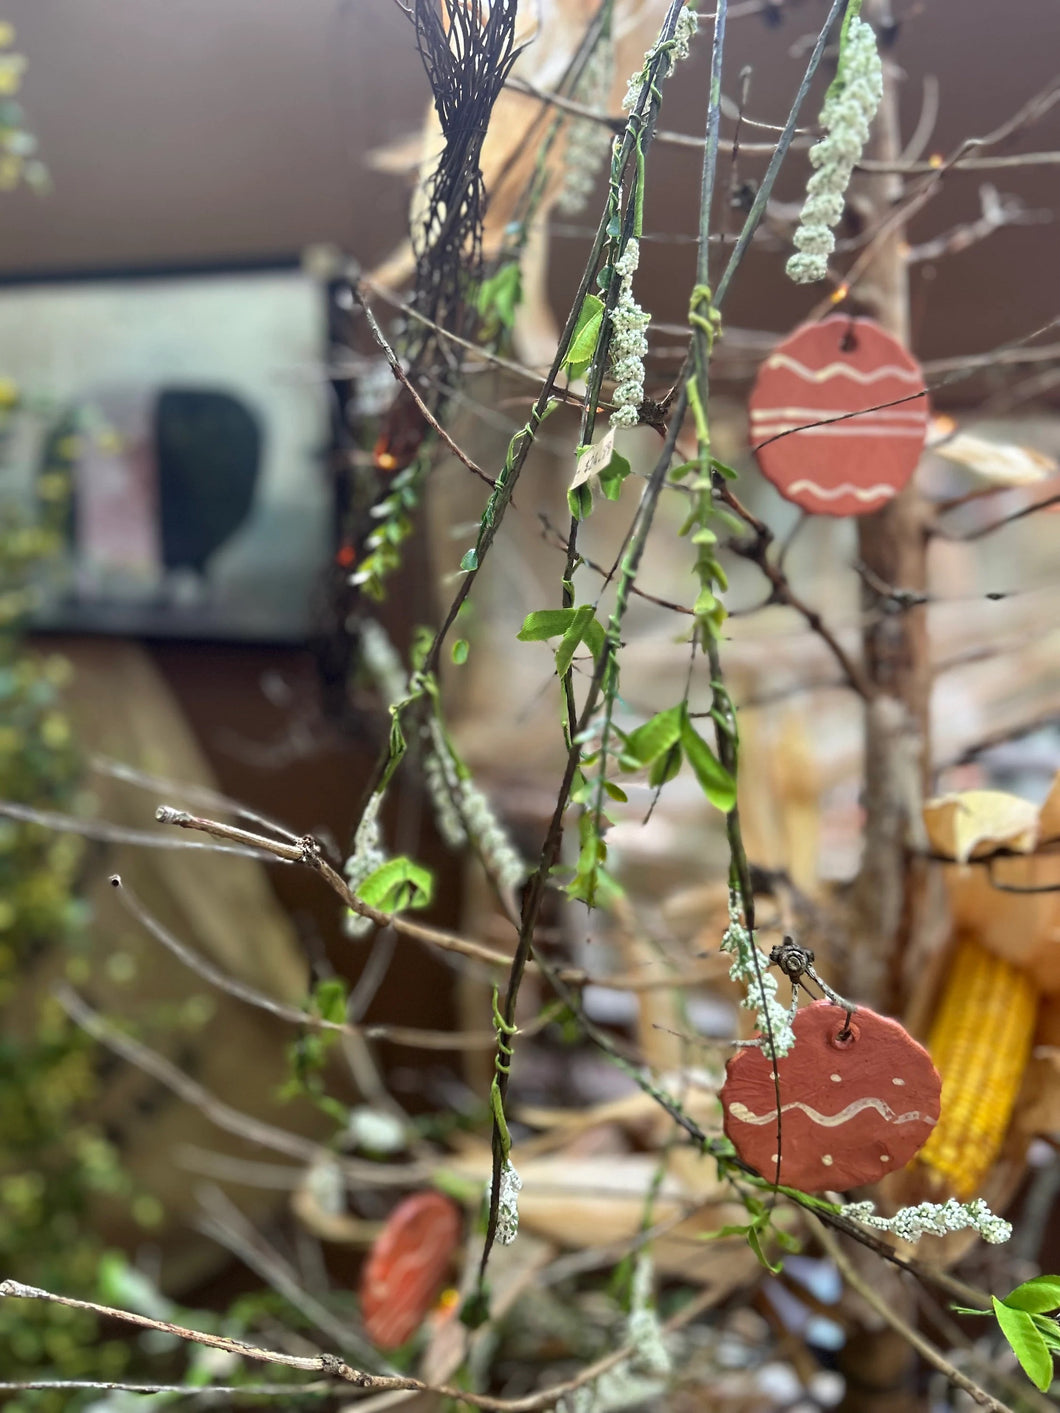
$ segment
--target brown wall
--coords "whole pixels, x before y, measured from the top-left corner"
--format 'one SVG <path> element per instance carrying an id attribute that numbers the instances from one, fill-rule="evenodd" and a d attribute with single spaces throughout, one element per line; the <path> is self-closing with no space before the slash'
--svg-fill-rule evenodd
<path id="1" fill-rule="evenodd" d="M 370 265 L 404 232 L 405 193 L 399 180 L 363 169 L 360 152 L 400 136 L 418 121 L 427 93 L 408 22 L 393 0 L 5 0 L 0 9 L 14 23 L 30 64 L 23 97 L 56 184 L 46 201 L 24 192 L 5 198 L 0 225 L 0 272 L 236 259 L 295 252 L 311 241 L 336 241 Z M 1060 7 L 1052 0 L 895 0 L 902 25 L 895 54 L 906 72 L 907 133 L 916 122 L 924 74 L 940 77 L 941 110 L 932 149 L 946 151 L 961 135 L 987 133 L 1057 74 L 1060 51 Z M 986 244 L 914 275 L 915 343 L 923 358 L 983 350 L 1041 324 L 1056 307 L 1055 226 L 1037 225 L 1003 232 Z M 825 14 L 824 0 L 789 0 L 785 22 L 774 29 L 746 15 L 730 22 L 731 71 L 753 62 L 752 110 L 764 120 L 781 121 L 801 60 L 800 40 Z M 1060 167 L 982 176 L 956 175 L 913 232 L 918 240 L 977 214 L 980 179 L 1041 207 L 1056 203 Z M 733 323 L 778 330 L 794 324 L 812 300 L 783 280 L 777 256 L 755 257 L 734 293 L 727 316 Z M 693 231 L 698 173 L 695 153 L 667 151 L 652 160 L 652 222 L 659 228 Z M 647 264 L 648 304 L 661 317 L 677 318 L 693 255 L 680 247 Z M 706 44 L 680 76 L 665 107 L 664 125 L 692 132 L 702 127 Z M 1029 151 L 1060 145 L 1060 106 L 1015 145 Z M 556 287 L 560 299 L 575 276 L 576 245 L 558 241 Z M 797 195 L 799 172 L 793 168 L 786 194 Z"/>

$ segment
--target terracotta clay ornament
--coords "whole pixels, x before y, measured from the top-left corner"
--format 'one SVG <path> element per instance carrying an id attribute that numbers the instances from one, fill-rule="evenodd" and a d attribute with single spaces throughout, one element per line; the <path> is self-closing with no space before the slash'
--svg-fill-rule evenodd
<path id="1" fill-rule="evenodd" d="M 750 399 L 750 441 L 760 468 L 781 494 L 810 513 L 837 516 L 863 515 L 880 509 L 902 489 L 915 469 L 927 436 L 929 408 L 922 371 L 908 352 L 872 320 L 838 315 L 799 328 L 776 347 L 760 368 Z"/>
<path id="2" fill-rule="evenodd" d="M 378 1348 L 390 1350 L 404 1344 L 420 1327 L 444 1284 L 452 1257 L 461 1241 L 461 1220 L 459 1210 L 451 1200 L 436 1192 L 423 1192 L 407 1197 L 394 1209 L 368 1255 L 361 1278 L 361 1313 L 366 1331 Z"/>
<path id="3" fill-rule="evenodd" d="M 776 1175 L 778 1146 L 777 1087 L 779 1083 L 782 1116 L 780 1128 L 780 1184 L 805 1191 L 844 1190 L 874 1182 L 905 1165 L 925 1143 L 939 1116 L 941 1081 L 926 1050 L 911 1037 L 898 1022 L 866 1009 L 856 1009 L 847 1027 L 845 1009 L 820 1000 L 797 1011 L 793 1025 L 795 1043 L 788 1055 L 774 1065 L 758 1045 L 742 1048 L 729 1062 L 721 1096 L 725 1131 L 741 1158 L 771 1182 Z"/>

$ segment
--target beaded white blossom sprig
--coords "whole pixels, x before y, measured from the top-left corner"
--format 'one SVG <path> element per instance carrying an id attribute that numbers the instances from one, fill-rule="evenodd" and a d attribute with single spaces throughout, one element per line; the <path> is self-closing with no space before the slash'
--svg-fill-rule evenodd
<path id="1" fill-rule="evenodd" d="M 664 54 L 664 63 L 658 79 L 665 80 L 672 73 L 676 63 L 687 58 L 689 54 L 691 41 L 698 31 L 699 15 L 687 3 L 678 18 L 672 39 L 668 41 L 659 40 L 645 53 L 643 67 L 630 77 L 622 105 L 624 110 L 629 111 L 635 107 L 650 66 L 660 53 Z"/>
<path id="2" fill-rule="evenodd" d="M 344 870 L 351 889 L 356 893 L 360 885 L 387 862 L 388 856 L 383 845 L 379 814 L 383 796 L 381 792 L 375 792 L 368 800 L 355 834 L 352 853 L 346 862 Z M 345 931 L 350 937 L 359 938 L 367 935 L 375 925 L 372 920 L 349 910 L 345 922 Z"/>
<path id="3" fill-rule="evenodd" d="M 828 92 L 819 119 L 826 135 L 809 150 L 809 161 L 815 169 L 807 184 L 807 195 L 793 240 L 797 252 L 787 261 L 786 270 L 792 281 L 806 284 L 826 277 L 828 258 L 836 246 L 832 229 L 842 217 L 846 192 L 855 164 L 859 160 L 883 94 L 883 73 L 873 28 L 859 18 L 853 5 L 843 28 L 836 78 Z"/>
<path id="4" fill-rule="evenodd" d="M 729 894 L 729 925 L 722 938 L 721 949 L 734 957 L 729 974 L 731 979 L 741 985 L 746 992 L 740 1006 L 755 1012 L 759 1038 L 753 1042 L 768 1052 L 771 1036 L 774 1059 L 784 1058 L 794 1046 L 795 1038 L 792 1024 L 797 1006 L 797 988 L 793 988 L 793 1003 L 790 1011 L 777 998 L 778 982 L 769 970 L 770 960 L 758 947 L 743 921 L 735 895 Z"/>
<path id="5" fill-rule="evenodd" d="M 568 128 L 563 186 L 557 199 L 557 208 L 566 214 L 577 214 L 584 210 L 592 193 L 598 173 L 611 150 L 612 134 L 608 124 L 591 117 L 579 117 L 572 120 Z M 614 74 L 614 45 L 610 37 L 603 37 L 596 45 L 573 92 L 574 98 L 601 116 L 605 114 Z"/>
<path id="6" fill-rule="evenodd" d="M 985 1201 L 979 1197 L 966 1204 L 951 1198 L 942 1204 L 925 1202 L 899 1210 L 892 1218 L 876 1215 L 874 1202 L 868 1201 L 847 1204 L 840 1208 L 839 1215 L 876 1229 L 891 1232 L 908 1242 L 916 1242 L 925 1234 L 940 1236 L 968 1229 L 975 1229 L 986 1243 L 1002 1244 L 1012 1236 L 1012 1224 L 993 1213 Z"/>
<path id="7" fill-rule="evenodd" d="M 633 276 L 639 264 L 639 241 L 630 238 L 614 266 L 615 273 L 621 280 L 620 290 L 612 316 L 612 336 L 609 352 L 612 376 L 617 384 L 612 398 L 615 406 L 610 419 L 613 426 L 636 426 L 639 419 L 639 409 L 644 399 L 645 361 L 648 350 L 647 329 L 651 317 L 635 300 L 632 289 Z"/>

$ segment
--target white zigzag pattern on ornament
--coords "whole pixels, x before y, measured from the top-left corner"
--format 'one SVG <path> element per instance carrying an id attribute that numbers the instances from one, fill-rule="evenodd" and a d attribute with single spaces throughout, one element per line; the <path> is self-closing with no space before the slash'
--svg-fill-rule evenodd
<path id="1" fill-rule="evenodd" d="M 842 362 L 831 363 L 818 370 L 813 370 L 787 354 L 778 352 L 771 355 L 764 365 L 769 368 L 786 368 L 807 381 L 814 383 L 822 383 L 841 376 L 864 385 L 868 385 L 889 377 L 921 387 L 923 378 L 919 372 L 892 365 L 886 365 L 869 373 Z"/>
<path id="2" fill-rule="evenodd" d="M 886 1120 L 897 1125 L 918 1121 L 936 1124 L 937 1117 L 928 1116 L 916 1111 L 898 1114 L 882 1099 L 870 1096 L 852 1102 L 835 1115 L 824 1114 L 802 1101 L 793 1101 L 782 1105 L 781 1114 L 796 1110 L 804 1112 L 811 1121 L 823 1127 L 832 1128 L 845 1124 L 867 1109 L 873 1109 Z M 760 1125 L 776 1122 L 777 1114 L 775 1108 L 761 1114 L 756 1113 L 743 1103 L 737 1102 L 729 1105 L 729 1113 L 732 1118 L 751 1125 Z"/>
<path id="3" fill-rule="evenodd" d="M 807 479 L 800 479 L 791 483 L 785 490 L 785 495 L 793 495 L 800 491 L 808 491 L 823 500 L 834 500 L 846 494 L 850 494 L 856 499 L 866 503 L 874 499 L 890 499 L 896 494 L 895 487 L 884 484 L 878 484 L 864 489 L 847 482 L 830 488 L 820 486 Z"/>

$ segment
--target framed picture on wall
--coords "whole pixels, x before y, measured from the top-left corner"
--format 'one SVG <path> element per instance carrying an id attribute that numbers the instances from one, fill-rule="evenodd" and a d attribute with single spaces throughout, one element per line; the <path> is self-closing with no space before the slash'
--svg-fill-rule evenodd
<path id="1" fill-rule="evenodd" d="M 331 495 L 325 461 L 328 442 L 328 387 L 321 372 L 327 302 L 321 284 L 294 268 L 17 282 L 0 285 L 0 376 L 19 389 L 20 407 L 0 445 L 0 501 L 13 498 L 29 517 L 56 501 L 63 529 L 61 553 L 41 572 L 36 628 L 173 637 L 298 641 L 311 631 L 313 598 L 331 550 Z"/>

